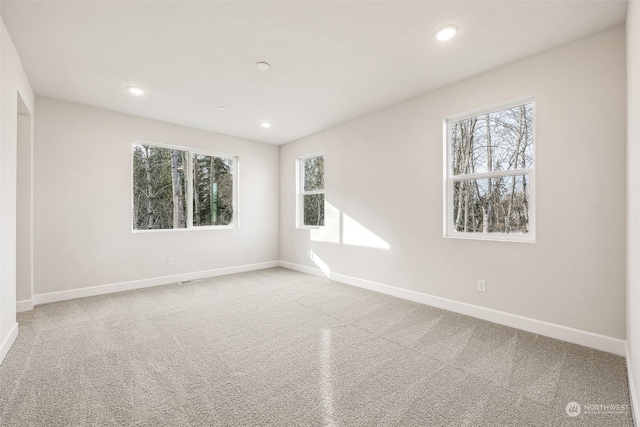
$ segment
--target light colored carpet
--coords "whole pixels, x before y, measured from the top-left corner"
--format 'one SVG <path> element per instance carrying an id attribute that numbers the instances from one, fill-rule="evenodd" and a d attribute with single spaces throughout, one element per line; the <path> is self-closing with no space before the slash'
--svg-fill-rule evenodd
<path id="1" fill-rule="evenodd" d="M 0 368 L 0 426 L 390 426 L 632 426 L 624 358 L 281 268 L 260 271 L 214 278 L 202 282 L 164 286 L 44 305 L 19 315 L 20 335 Z M 581 414 L 571 418 L 564 409 L 570 401 L 581 405 Z"/>

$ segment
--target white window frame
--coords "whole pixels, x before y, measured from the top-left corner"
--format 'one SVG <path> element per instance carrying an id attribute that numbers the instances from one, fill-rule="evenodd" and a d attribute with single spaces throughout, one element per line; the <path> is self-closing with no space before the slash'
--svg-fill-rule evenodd
<path id="1" fill-rule="evenodd" d="M 319 226 L 311 225 L 304 225 L 304 195 L 323 194 L 325 197 L 325 205 L 326 203 L 326 195 L 325 190 L 326 182 L 322 190 L 304 191 L 304 161 L 312 158 L 324 156 L 324 152 L 317 152 L 315 153 L 296 158 L 296 192 L 297 196 L 296 205 L 296 224 L 298 229 L 320 229 L 324 227 L 324 225 Z"/>
<path id="2" fill-rule="evenodd" d="M 240 164 L 238 156 L 224 153 L 192 148 L 176 145 L 139 140 L 133 140 L 130 145 L 146 145 L 161 148 L 179 150 L 187 152 L 187 169 L 185 177 L 187 181 L 187 192 L 186 199 L 187 209 L 186 228 L 154 229 L 135 229 L 133 222 L 134 213 L 133 174 L 134 167 L 133 160 L 133 156 L 130 151 L 131 197 L 131 212 L 130 221 L 132 233 L 163 232 L 173 232 L 203 230 L 215 230 L 234 229 L 239 228 L 238 201 L 239 199 L 239 172 Z M 232 199 L 233 215 L 232 221 L 226 225 L 215 225 L 193 226 L 193 159 L 195 154 L 231 159 L 233 162 L 233 185 L 232 189 L 233 193 Z"/>
<path id="3" fill-rule="evenodd" d="M 535 189 L 536 149 L 537 142 L 536 135 L 536 107 L 534 97 L 529 96 L 510 101 L 485 107 L 448 117 L 443 120 L 444 150 L 444 185 L 443 234 L 445 238 L 467 239 L 514 242 L 535 243 L 536 239 L 536 193 Z M 533 128 L 532 167 L 519 169 L 473 174 L 453 175 L 451 146 L 451 123 L 488 114 L 494 112 L 520 106 L 527 104 L 532 104 L 533 112 Z M 521 176 L 526 174 L 529 178 L 528 182 L 529 196 L 528 200 L 529 208 L 529 216 L 528 233 L 500 233 L 460 232 L 455 230 L 453 218 L 454 208 L 453 204 L 454 198 L 454 181 L 460 181 L 515 176 Z"/>

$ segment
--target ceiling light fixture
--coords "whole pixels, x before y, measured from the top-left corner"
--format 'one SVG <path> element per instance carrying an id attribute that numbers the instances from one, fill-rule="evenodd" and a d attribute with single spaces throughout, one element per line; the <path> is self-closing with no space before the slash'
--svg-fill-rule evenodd
<path id="1" fill-rule="evenodd" d="M 445 41 L 449 40 L 454 37 L 458 30 L 458 27 L 454 25 L 447 25 L 437 30 L 435 34 L 436 39 L 440 41 Z"/>
<path id="2" fill-rule="evenodd" d="M 268 71 L 270 68 L 270 64 L 266 62 L 261 61 L 256 64 L 257 69 L 261 71 Z"/>
<path id="3" fill-rule="evenodd" d="M 221 105 L 217 108 L 220 110 L 225 110 L 225 107 Z"/>
<path id="4" fill-rule="evenodd" d="M 137 87 L 133 86 L 128 86 L 127 88 L 130 93 L 137 95 L 143 95 L 144 93 L 145 92 L 141 89 Z"/>
<path id="5" fill-rule="evenodd" d="M 262 127 L 266 129 L 271 127 L 271 123 L 267 121 L 262 121 L 261 124 Z"/>

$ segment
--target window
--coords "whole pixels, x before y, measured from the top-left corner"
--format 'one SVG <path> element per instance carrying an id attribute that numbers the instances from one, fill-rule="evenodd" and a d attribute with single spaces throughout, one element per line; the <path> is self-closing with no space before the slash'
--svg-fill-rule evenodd
<path id="1" fill-rule="evenodd" d="M 219 157 L 202 154 L 192 154 L 193 164 L 193 226 L 230 225 L 233 221 L 233 178 L 234 160 L 230 158 Z"/>
<path id="2" fill-rule="evenodd" d="M 324 155 L 314 155 L 307 157 L 298 159 L 299 190 L 298 215 L 298 223 L 300 227 L 317 227 L 324 226 Z"/>
<path id="3" fill-rule="evenodd" d="M 500 240 L 535 241 L 534 199 L 534 103 L 530 100 L 492 109 L 488 109 L 472 115 L 460 116 L 446 120 L 446 158 L 445 236 L 458 237 Z"/>
<path id="4" fill-rule="evenodd" d="M 236 193 L 234 174 L 237 167 L 237 159 L 230 156 L 220 156 L 207 153 L 191 151 L 181 148 L 139 143 L 132 143 L 133 180 L 133 230 L 144 230 L 189 229 L 198 227 L 235 226 L 234 220 Z"/>

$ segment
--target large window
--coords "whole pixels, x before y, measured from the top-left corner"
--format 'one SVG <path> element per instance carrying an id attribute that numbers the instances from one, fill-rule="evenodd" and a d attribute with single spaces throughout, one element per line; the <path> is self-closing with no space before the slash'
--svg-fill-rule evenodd
<path id="1" fill-rule="evenodd" d="M 237 165 L 236 157 L 222 156 L 179 148 L 141 143 L 132 143 L 133 180 L 133 230 L 144 230 L 188 229 L 198 227 L 235 226 L 235 201 L 236 193 L 234 176 Z"/>
<path id="2" fill-rule="evenodd" d="M 446 149 L 447 157 L 445 234 L 450 237 L 460 237 L 499 240 L 533 241 L 535 237 L 534 200 L 534 105 L 531 100 L 446 120 Z"/>
<path id="3" fill-rule="evenodd" d="M 305 157 L 298 159 L 298 174 L 299 180 L 298 225 L 301 227 L 317 227 L 324 226 L 324 155 L 312 155 L 314 156 Z"/>

